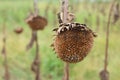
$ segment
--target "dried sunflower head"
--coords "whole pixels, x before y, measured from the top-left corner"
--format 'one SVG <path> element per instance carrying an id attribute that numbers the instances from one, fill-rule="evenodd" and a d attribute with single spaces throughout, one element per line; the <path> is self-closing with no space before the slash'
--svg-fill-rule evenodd
<path id="1" fill-rule="evenodd" d="M 14 29 L 14 32 L 17 34 L 19 34 L 23 32 L 23 28 L 22 27 L 18 27 Z"/>
<path id="2" fill-rule="evenodd" d="M 66 62 L 72 63 L 76 63 L 79 62 L 84 59 L 85 55 L 86 57 L 87 55 L 90 51 L 93 45 L 93 41 L 95 40 L 93 40 L 96 35 L 92 32 L 92 30 L 88 28 L 85 24 L 75 23 L 64 23 L 66 24 L 61 24 L 59 28 L 53 30 L 57 32 L 53 44 L 52 44 L 55 51 L 60 59 Z"/>
<path id="3" fill-rule="evenodd" d="M 46 26 L 48 22 L 47 23 L 47 19 L 45 19 L 45 18 L 38 15 L 31 14 L 31 15 L 26 18 L 26 22 L 30 27 L 32 30 L 43 30 L 45 26 Z"/>

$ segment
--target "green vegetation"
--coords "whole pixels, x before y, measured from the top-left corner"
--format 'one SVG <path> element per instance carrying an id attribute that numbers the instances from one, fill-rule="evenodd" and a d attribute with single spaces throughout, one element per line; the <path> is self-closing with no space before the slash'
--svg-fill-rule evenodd
<path id="1" fill-rule="evenodd" d="M 27 16 L 31 9 L 32 11 L 33 9 L 33 4 L 32 0 L 17 0 L 13 1 L 7 0 L 1 0 L 0 3 L 0 51 L 1 51 L 3 43 L 2 42 L 2 36 L 3 38 L 2 31 L 2 27 L 5 22 L 7 29 L 7 51 L 8 59 L 10 70 L 11 80 L 34 80 L 34 75 L 32 71 L 30 69 L 31 64 L 34 58 L 35 54 L 34 55 L 35 50 L 35 46 L 29 51 L 25 51 L 26 45 L 28 44 L 29 40 L 31 37 L 31 31 L 28 26 L 25 22 L 24 20 Z M 79 23 L 84 23 L 84 19 L 87 18 L 88 20 L 87 25 L 89 25 L 95 32 L 96 28 L 96 16 L 99 15 L 100 17 L 100 27 L 98 33 L 97 31 L 98 36 L 95 40 L 93 48 L 89 55 L 81 62 L 76 64 L 71 64 L 70 67 L 70 80 L 99 80 L 99 71 L 103 69 L 103 65 L 105 48 L 105 35 L 108 10 L 109 10 L 109 3 L 81 3 L 77 6 L 78 8 L 76 12 L 75 11 L 76 17 L 76 21 L 81 22 Z M 59 10 L 59 1 L 55 2 L 50 5 L 50 8 L 48 12 L 49 17 L 48 18 L 49 23 L 45 30 L 41 31 L 38 32 L 39 41 L 41 58 L 41 75 L 43 80 L 61 80 L 63 75 L 63 63 L 56 55 L 52 50 L 50 46 L 53 40 L 53 36 L 51 36 L 55 33 L 51 31 L 55 26 L 53 23 L 53 17 L 55 16 L 52 12 L 52 11 L 54 7 Z M 120 47 L 119 49 L 120 43 L 120 39 L 119 37 L 120 33 L 119 28 L 120 30 L 119 24 L 120 26 L 120 19 L 114 26 L 112 23 L 110 30 L 109 59 L 108 71 L 110 72 L 110 80 L 119 80 L 120 76 L 120 63 L 119 59 L 120 53 L 119 55 Z M 0 56 L 0 80 L 3 80 L 4 70 L 3 63 L 4 59 L 2 53 Z M 44 1 L 40 2 L 39 1 L 39 5 L 40 15 L 44 16 L 46 6 L 48 3 Z M 20 35 L 15 34 L 13 31 L 16 26 L 20 26 L 24 28 L 24 32 Z M 102 8 L 104 4 L 105 8 L 105 12 L 106 16 L 103 16 L 99 9 L 101 6 Z"/>

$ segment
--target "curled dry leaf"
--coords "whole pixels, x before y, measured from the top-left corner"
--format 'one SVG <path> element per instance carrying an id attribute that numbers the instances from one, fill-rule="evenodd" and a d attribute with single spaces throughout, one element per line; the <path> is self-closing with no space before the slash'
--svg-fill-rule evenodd
<path id="1" fill-rule="evenodd" d="M 109 72 L 105 70 L 102 70 L 99 75 L 100 75 L 100 79 L 103 80 L 109 80 Z"/>
<path id="2" fill-rule="evenodd" d="M 37 73 L 37 70 L 39 70 L 39 64 L 40 62 L 38 57 L 36 53 L 36 56 L 31 66 L 31 70 L 36 73 Z"/>
<path id="3" fill-rule="evenodd" d="M 32 31 L 32 35 L 29 43 L 26 48 L 26 50 L 30 50 L 28 49 L 32 48 L 33 45 L 36 39 L 36 31 Z"/>
<path id="4" fill-rule="evenodd" d="M 119 3 L 117 3 L 114 8 L 114 11 L 113 18 L 114 16 L 113 23 L 115 23 L 119 20 L 120 14 L 119 7 Z"/>
<path id="5" fill-rule="evenodd" d="M 5 48 L 4 46 L 1 52 L 3 54 L 7 53 L 6 52 Z"/>

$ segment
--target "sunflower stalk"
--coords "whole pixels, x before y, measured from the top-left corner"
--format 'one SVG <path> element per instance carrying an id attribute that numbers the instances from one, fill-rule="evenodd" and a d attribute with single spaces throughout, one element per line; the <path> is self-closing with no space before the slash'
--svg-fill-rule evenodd
<path id="1" fill-rule="evenodd" d="M 3 36 L 4 34 L 3 41 L 3 46 L 2 53 L 4 56 L 4 67 L 5 69 L 4 80 L 10 80 L 10 75 L 9 70 L 7 57 L 6 48 L 6 28 L 4 23 L 3 28 Z"/>
<path id="2" fill-rule="evenodd" d="M 111 18 L 112 12 L 115 2 L 115 0 L 113 0 L 113 1 L 110 8 L 108 18 L 107 28 L 106 35 L 106 44 L 105 55 L 105 59 L 104 70 L 107 70 L 108 60 L 108 52 L 109 40 L 109 31 Z"/>
<path id="3" fill-rule="evenodd" d="M 34 60 L 31 66 L 32 71 L 34 72 L 36 76 L 35 80 L 41 80 L 40 73 L 40 63 L 39 50 L 39 45 L 38 40 L 37 31 L 32 30 L 32 37 L 30 42 L 31 44 L 29 45 L 33 45 L 34 41 L 36 44 L 36 55 Z M 37 2 L 38 4 L 38 0 L 34 0 L 34 15 L 37 16 L 39 12 Z"/>
<path id="4" fill-rule="evenodd" d="M 67 23 L 68 11 L 68 0 L 62 0 L 61 11 L 63 14 L 63 16 L 61 16 L 63 20 L 63 23 Z M 64 75 L 63 80 L 69 80 L 69 63 L 65 62 L 64 67 Z"/>
<path id="5" fill-rule="evenodd" d="M 107 27 L 106 36 L 106 40 L 105 53 L 105 57 L 104 64 L 104 68 L 100 73 L 100 79 L 103 80 L 109 80 L 109 72 L 107 71 L 108 61 L 108 54 L 109 40 L 109 32 L 111 31 L 109 31 L 111 19 L 111 17 L 114 5 L 116 0 L 113 0 L 113 1 L 110 8 L 108 18 Z"/>

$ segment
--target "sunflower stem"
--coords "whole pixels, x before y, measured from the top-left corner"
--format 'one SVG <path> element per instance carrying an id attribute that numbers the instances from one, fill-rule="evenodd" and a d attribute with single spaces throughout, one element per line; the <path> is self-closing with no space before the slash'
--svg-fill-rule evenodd
<path id="1" fill-rule="evenodd" d="M 40 73 L 40 63 L 39 50 L 39 45 L 38 40 L 37 31 L 32 31 L 32 33 L 33 33 L 35 37 L 34 40 L 36 43 L 36 55 L 32 65 L 34 67 L 35 66 L 36 67 L 35 70 L 36 77 L 35 80 L 41 80 Z M 37 15 L 38 15 L 39 11 L 38 6 L 38 0 L 34 0 L 34 14 Z"/>
<path id="2" fill-rule="evenodd" d="M 3 36 L 4 34 L 3 41 L 3 46 L 2 53 L 4 56 L 4 67 L 5 69 L 4 80 L 10 80 L 10 75 L 9 70 L 7 57 L 6 48 L 6 28 L 4 23 L 3 28 Z"/>
<path id="3" fill-rule="evenodd" d="M 63 19 L 63 23 L 67 23 L 68 11 L 68 0 L 62 0 L 61 11 L 63 14 L 63 16 L 61 16 Z M 64 65 L 64 75 L 63 80 L 69 80 L 69 63 L 66 62 Z"/>
<path id="4" fill-rule="evenodd" d="M 111 18 L 112 12 L 115 2 L 115 0 L 113 0 L 113 1 L 110 8 L 108 18 L 107 28 L 106 35 L 106 42 L 105 53 L 105 57 L 104 70 L 106 71 L 107 70 L 108 60 L 108 53 L 109 41 L 109 31 Z"/>

